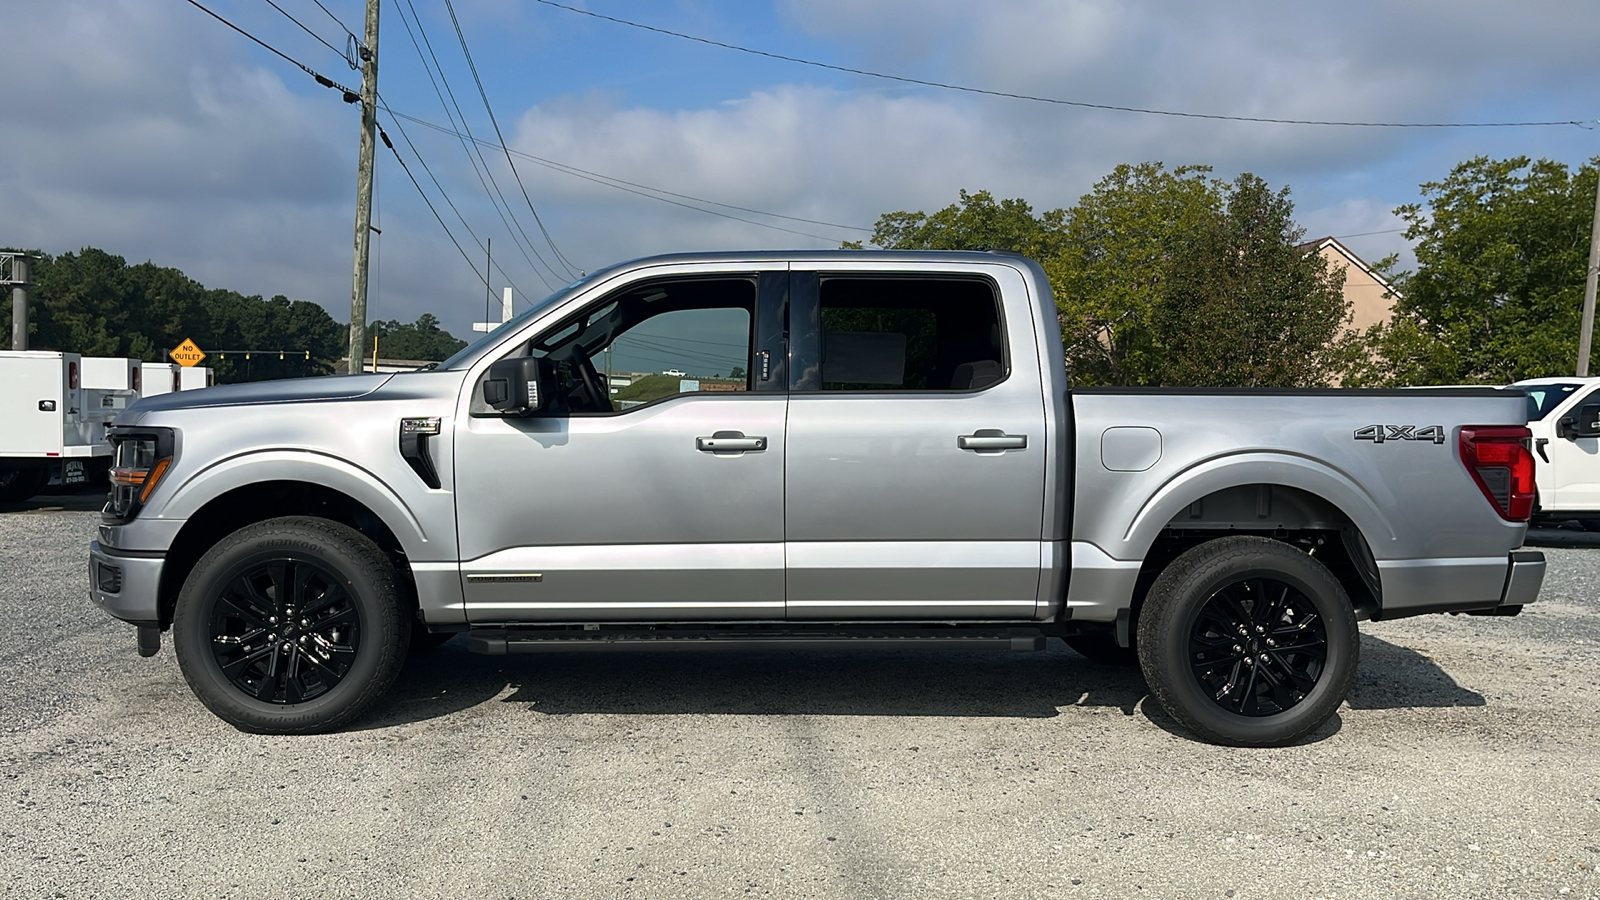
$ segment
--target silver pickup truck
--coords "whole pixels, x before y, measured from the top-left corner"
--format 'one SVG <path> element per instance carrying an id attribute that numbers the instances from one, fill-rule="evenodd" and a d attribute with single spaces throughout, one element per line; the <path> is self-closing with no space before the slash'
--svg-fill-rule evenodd
<path id="1" fill-rule="evenodd" d="M 187 682 L 212 712 L 245 731 L 316 733 L 349 723 L 386 691 L 408 653 L 463 632 L 469 649 L 484 653 L 706 649 L 1041 649 L 1053 635 L 1095 660 L 1138 662 L 1158 702 L 1200 738 L 1245 746 L 1292 743 L 1325 723 L 1346 696 L 1358 657 L 1357 621 L 1450 611 L 1512 616 L 1539 593 L 1544 556 L 1521 549 L 1534 492 L 1524 396 L 1503 390 L 1352 391 L 1068 389 L 1052 291 L 1037 263 L 1007 254 L 847 252 L 663 255 L 603 269 L 553 294 L 438 366 L 422 371 L 240 385 L 143 399 L 116 419 L 113 491 L 90 554 L 91 598 L 112 615 L 137 625 L 139 652 L 153 655 L 169 628 Z M 700 375 L 619 375 L 624 367 Z"/>

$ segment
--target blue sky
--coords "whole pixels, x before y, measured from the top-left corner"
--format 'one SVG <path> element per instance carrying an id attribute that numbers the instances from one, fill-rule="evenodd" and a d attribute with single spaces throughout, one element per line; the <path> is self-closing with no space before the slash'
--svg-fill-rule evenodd
<path id="1" fill-rule="evenodd" d="M 956 93 L 793 65 L 632 29 L 526 0 L 454 0 L 456 12 L 502 130 L 513 149 L 627 181 L 709 200 L 833 224 L 819 225 L 719 209 L 802 235 L 723 218 L 613 189 L 519 158 L 517 169 L 553 240 L 576 269 L 667 250 L 837 246 L 887 211 L 944 207 L 964 188 L 1026 199 L 1038 210 L 1070 205 L 1118 162 L 1208 163 L 1225 179 L 1247 170 L 1290 188 L 1307 235 L 1337 234 L 1369 260 L 1408 249 L 1391 210 L 1419 198 L 1418 186 L 1474 155 L 1548 157 L 1575 165 L 1600 153 L 1600 132 L 1574 127 L 1506 129 L 1356 129 L 1203 121 L 1088 110 Z M 975 3 L 952 0 L 780 0 L 769 2 L 570 0 L 596 12 L 771 52 L 934 81 L 1089 102 L 1233 115 L 1407 122 L 1600 119 L 1600 69 L 1591 62 L 1600 4 L 1573 2 L 1350 2 L 1342 4 L 1079 0 Z M 0 242 L 61 252 L 88 245 L 182 269 L 209 285 L 318 301 L 342 321 L 348 315 L 357 109 L 181 0 L 0 0 L 9 46 L 0 59 L 0 82 L 12 86 L 0 135 Z M 464 262 L 389 152 L 380 146 L 372 317 L 408 320 L 430 311 L 461 337 L 484 310 L 480 252 L 387 117 L 382 121 L 475 266 Z M 479 240 L 493 238 L 496 258 L 522 295 L 540 295 L 559 278 L 523 256 L 456 139 L 401 120 L 412 142 Z M 405 0 L 384 0 L 378 85 L 392 108 L 440 124 L 448 122 L 401 21 L 412 13 Z M 354 86 L 360 77 L 263 0 L 201 0 L 221 14 L 332 79 Z M 411 0 L 475 135 L 494 137 L 442 0 Z M 484 153 L 515 218 L 549 256 L 503 155 Z M 344 46 L 339 26 L 310 0 L 275 1 L 333 44 Z M 346 26 L 361 31 L 362 0 L 322 0 Z"/>

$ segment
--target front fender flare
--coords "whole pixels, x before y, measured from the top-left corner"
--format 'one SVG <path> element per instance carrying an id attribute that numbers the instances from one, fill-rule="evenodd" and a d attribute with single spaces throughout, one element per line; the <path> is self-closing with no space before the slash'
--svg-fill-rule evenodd
<path id="1" fill-rule="evenodd" d="M 274 449 L 254 451 L 218 460 L 186 478 L 170 495 L 157 514 L 163 518 L 189 520 L 210 502 L 234 490 L 271 481 L 294 481 L 315 484 L 340 492 L 359 502 L 385 523 L 410 558 L 429 559 L 430 535 L 414 511 L 382 480 L 371 472 L 348 461 L 328 454 L 310 450 Z"/>

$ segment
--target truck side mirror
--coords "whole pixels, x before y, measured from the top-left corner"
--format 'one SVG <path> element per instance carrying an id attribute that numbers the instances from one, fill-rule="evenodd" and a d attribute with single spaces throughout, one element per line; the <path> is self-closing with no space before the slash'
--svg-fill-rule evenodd
<path id="1" fill-rule="evenodd" d="M 1579 410 L 1578 415 L 1563 417 L 1559 423 L 1561 436 L 1574 439 L 1583 438 L 1600 437 L 1600 404 L 1585 404 Z"/>
<path id="2" fill-rule="evenodd" d="M 500 360 L 492 364 L 481 382 L 482 399 L 485 404 L 505 416 L 522 417 L 533 415 L 551 405 L 554 392 L 554 367 L 547 358 L 519 356 Z"/>

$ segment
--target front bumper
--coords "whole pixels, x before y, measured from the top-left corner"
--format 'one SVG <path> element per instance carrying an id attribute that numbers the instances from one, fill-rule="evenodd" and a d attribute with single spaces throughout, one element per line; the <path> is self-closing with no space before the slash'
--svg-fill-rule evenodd
<path id="1" fill-rule="evenodd" d="M 161 573 L 165 560 L 162 554 L 121 551 L 106 547 L 96 540 L 90 543 L 89 576 L 90 600 L 116 618 L 135 624 L 150 626 L 159 624 L 159 590 Z"/>

